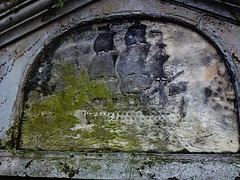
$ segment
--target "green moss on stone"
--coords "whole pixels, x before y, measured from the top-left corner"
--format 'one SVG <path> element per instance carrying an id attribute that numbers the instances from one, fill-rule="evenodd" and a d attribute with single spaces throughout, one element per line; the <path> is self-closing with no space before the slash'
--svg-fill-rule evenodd
<path id="1" fill-rule="evenodd" d="M 7 149 L 11 150 L 16 149 L 16 129 L 14 125 L 12 126 L 7 130 L 6 135 L 7 136 L 4 140 L 0 140 L 0 149 Z"/>
<path id="2" fill-rule="evenodd" d="M 108 121 L 106 115 L 95 115 L 98 113 L 103 112 L 112 112 L 116 111 L 113 101 L 114 95 L 107 87 L 106 83 L 91 79 L 90 77 L 85 74 L 79 75 L 75 69 L 69 65 L 64 66 L 64 72 L 61 78 L 66 83 L 66 88 L 61 92 L 41 98 L 33 103 L 25 102 L 24 114 L 22 126 L 22 133 L 21 138 L 23 143 L 21 147 L 29 149 L 58 150 L 119 150 L 128 151 L 136 148 L 139 144 L 139 140 L 132 134 L 130 129 L 135 127 L 128 129 L 123 128 L 128 126 L 118 121 Z M 74 114 L 79 110 L 86 110 L 88 113 L 85 122 Z M 99 101 L 101 105 L 95 105 L 95 101 Z M 83 128 L 72 129 L 77 126 L 83 126 Z"/>

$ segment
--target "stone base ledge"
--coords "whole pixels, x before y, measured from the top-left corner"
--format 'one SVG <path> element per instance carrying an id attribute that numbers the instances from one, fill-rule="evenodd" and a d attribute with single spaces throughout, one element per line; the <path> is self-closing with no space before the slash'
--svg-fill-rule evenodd
<path id="1" fill-rule="evenodd" d="M 148 154 L 142 153 L 95 153 L 73 152 L 62 152 L 30 151 L 26 151 L 22 150 L 12 151 L 0 150 L 0 176 L 14 176 L 47 177 L 93 179 L 164 179 L 212 179 L 237 179 L 240 172 L 240 154 L 160 154 L 152 153 Z"/>

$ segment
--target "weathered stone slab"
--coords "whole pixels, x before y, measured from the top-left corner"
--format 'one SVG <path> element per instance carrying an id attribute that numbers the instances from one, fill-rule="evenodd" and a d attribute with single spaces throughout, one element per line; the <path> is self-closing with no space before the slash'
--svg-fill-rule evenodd
<path id="1" fill-rule="evenodd" d="M 177 147 L 164 148 L 167 143 L 176 143 L 170 138 L 164 138 L 177 134 L 176 139 L 188 148 L 189 152 L 223 152 L 235 152 L 236 146 L 231 141 L 231 137 L 238 139 L 236 134 L 237 108 L 235 95 L 240 97 L 239 92 L 240 51 L 239 46 L 239 9 L 236 5 L 237 1 L 228 0 L 223 2 L 218 1 L 170 0 L 166 1 L 156 0 L 122 0 L 114 1 L 110 0 L 98 1 L 93 0 L 71 1 L 64 1 L 64 8 L 57 8 L 54 15 L 50 14 L 50 6 L 43 8 L 39 3 L 28 0 L 21 5 L 0 13 L 10 24 L 2 24 L 0 35 L 0 149 L 18 148 L 17 134 L 22 105 L 23 85 L 30 80 L 34 81 L 30 92 L 24 91 L 30 99 L 26 103 L 33 104 L 40 101 L 45 108 L 42 114 L 46 119 L 37 123 L 31 122 L 37 133 L 30 132 L 32 139 L 32 145 L 20 144 L 20 148 L 27 148 L 32 150 L 0 151 L 0 179 L 6 179 L 2 176 L 16 176 L 100 179 L 234 179 L 240 179 L 239 158 L 238 154 L 172 154 L 170 150 Z M 109 23 L 99 24 L 83 29 L 78 27 L 108 20 L 121 19 L 137 19 L 142 18 L 146 19 L 165 20 L 182 24 L 197 30 L 211 40 L 223 57 L 225 63 L 219 62 L 220 57 L 211 54 L 217 54 L 207 42 L 190 47 L 198 41 L 191 30 L 177 26 L 171 30 L 167 29 L 171 24 L 162 24 L 161 28 L 149 29 L 149 22 L 140 21 L 143 26 L 134 26 L 135 22 L 121 21 L 117 24 Z M 143 67 L 135 63 L 130 63 L 135 70 L 123 78 L 119 74 L 117 66 L 122 53 L 133 47 L 138 47 L 145 45 L 147 52 L 142 52 L 140 48 L 136 48 L 126 55 L 137 60 L 143 61 Z M 86 153 L 50 151 L 35 151 L 31 149 L 44 149 L 49 150 L 100 151 L 151 151 L 166 152 L 171 154 L 143 153 Z M 35 77 L 26 79 L 26 76 L 35 64 L 35 59 L 43 49 L 50 52 L 44 54 L 40 60 L 52 63 L 40 63 L 35 70 Z M 104 47 L 94 46 L 94 42 L 100 34 L 110 33 L 115 32 L 108 42 L 100 39 L 100 44 L 105 43 Z M 76 71 L 76 76 L 64 77 L 73 84 L 66 83 L 61 76 L 66 72 Z M 215 75 L 217 79 L 207 81 L 202 77 L 205 73 Z M 91 67 L 94 62 L 94 57 L 100 69 L 93 69 L 94 75 L 90 75 Z M 54 48 L 44 47 L 55 38 L 63 42 L 55 41 Z M 79 33 L 72 33 L 70 38 L 66 35 L 71 28 L 79 29 Z M 5 9 L 22 0 L 16 0 L 0 7 Z M 178 42 L 180 36 L 173 36 L 179 31 L 184 31 L 182 40 Z M 75 104 L 80 99 L 84 99 L 84 107 L 75 107 L 83 103 Z M 193 112 L 201 117 L 194 119 L 188 112 Z M 80 137 L 87 137 L 88 141 L 79 142 Z M 161 39 L 160 43 L 153 43 L 151 39 Z M 150 149 L 139 148 L 139 142 Z M 73 71 L 69 70 L 65 64 L 71 64 Z M 50 100 L 54 100 L 51 106 L 45 106 Z M 105 57 L 111 64 L 96 56 Z M 208 68 L 215 64 L 219 64 L 218 68 Z M 225 62 L 231 73 L 226 72 Z M 232 80 L 237 93 L 233 92 Z M 58 93 L 63 97 L 54 99 Z M 40 0 L 40 2 L 52 3 L 47 0 Z M 183 120 L 175 123 L 176 117 Z M 142 59 L 138 57 L 140 53 L 144 54 Z M 22 7 L 29 10 L 23 13 Z M 91 82 L 83 84 L 84 79 Z M 143 141 L 136 141 L 136 136 Z M 62 35 L 67 38 L 56 38 Z M 190 38 L 186 40 L 186 32 Z M 164 48 L 165 53 L 158 50 Z M 71 96 L 65 96 L 68 91 Z M 61 121 L 55 121 L 57 116 Z M 102 120 L 96 122 L 97 117 Z M 131 42 L 125 43 L 125 39 Z M 190 44 L 186 49 L 186 44 Z M 43 10 L 40 14 L 39 9 Z"/>
<path id="2" fill-rule="evenodd" d="M 215 180 L 224 179 L 237 179 L 240 177 L 239 172 L 239 155 L 234 155 L 224 154 L 220 155 L 206 154 L 174 154 L 168 155 L 147 153 L 149 154 L 127 153 L 90 153 L 68 152 L 21 151 L 8 152 L 4 151 L 0 151 L 0 172 L 2 176 L 7 176 L 37 177 L 60 178 L 85 179 L 156 179 L 163 180 L 200 179 L 211 179 Z M 3 179 L 6 177 L 0 177 Z"/>
<path id="3" fill-rule="evenodd" d="M 30 82 L 26 87 L 26 101 L 23 108 L 21 144 L 19 148 L 28 149 L 92 151 L 175 152 L 185 150 L 192 152 L 237 152 L 239 147 L 238 138 L 237 117 L 235 104 L 236 100 L 235 93 L 228 70 L 214 47 L 196 32 L 174 24 L 146 20 L 138 22 L 112 22 L 108 24 L 99 24 L 81 31 L 74 31 L 63 39 L 45 54 L 45 59 L 40 64 Z M 41 69 L 46 61 L 50 63 L 50 71 Z M 99 47 L 99 42 L 104 42 L 104 47 Z"/>

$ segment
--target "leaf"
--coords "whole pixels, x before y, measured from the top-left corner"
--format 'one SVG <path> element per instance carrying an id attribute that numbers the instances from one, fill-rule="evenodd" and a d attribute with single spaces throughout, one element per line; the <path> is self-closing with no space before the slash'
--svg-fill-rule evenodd
<path id="1" fill-rule="evenodd" d="M 62 8 L 64 6 L 64 2 L 62 0 L 58 0 L 58 2 L 56 6 L 58 8 Z"/>

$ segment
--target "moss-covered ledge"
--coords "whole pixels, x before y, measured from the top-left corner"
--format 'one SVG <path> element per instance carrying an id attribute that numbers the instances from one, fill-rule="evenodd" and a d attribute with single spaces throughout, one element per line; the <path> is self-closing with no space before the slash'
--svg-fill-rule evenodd
<path id="1" fill-rule="evenodd" d="M 19 176 L 42 177 L 58 177 L 92 179 L 168 179 L 172 178 L 179 179 L 197 179 L 201 176 L 201 179 L 235 179 L 239 176 L 240 168 L 240 155 L 236 154 L 158 154 L 152 153 L 148 154 L 130 153 L 91 153 L 69 152 L 63 152 L 27 151 L 6 151 L 2 150 L 0 153 L 0 174 L 3 176 Z"/>

